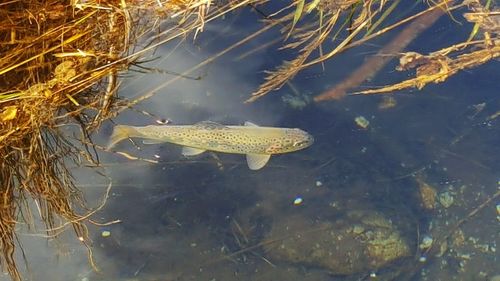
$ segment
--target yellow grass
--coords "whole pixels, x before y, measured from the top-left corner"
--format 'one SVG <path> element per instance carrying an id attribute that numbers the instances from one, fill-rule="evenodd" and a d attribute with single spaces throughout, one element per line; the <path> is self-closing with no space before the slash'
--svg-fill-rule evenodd
<path id="1" fill-rule="evenodd" d="M 69 227 L 74 230 L 78 238 L 89 250 L 89 258 L 91 258 L 91 249 L 86 224 L 91 223 L 90 216 L 96 210 L 91 210 L 86 213 L 77 213 L 75 209 L 88 210 L 66 165 L 72 161 L 79 165 L 84 161 L 98 165 L 89 136 L 102 122 L 112 116 L 119 72 L 126 71 L 141 55 L 130 51 L 138 41 L 153 42 L 170 40 L 190 30 L 202 30 L 210 1 L 179 0 L 175 1 L 158 0 L 134 1 L 120 0 L 98 1 L 73 1 L 51 0 L 42 1 L 14 0 L 0 4 L 0 45 L 2 57 L 0 61 L 0 199 L 0 263 L 3 269 L 8 271 L 13 280 L 21 280 L 14 255 L 16 246 L 15 226 L 19 222 L 33 224 L 32 213 L 36 211 L 46 224 L 46 237 L 54 237 Z M 60 128 L 68 124 L 77 125 L 81 131 L 80 143 L 71 142 L 62 133 Z M 151 34 L 155 22 L 169 19 L 173 26 L 164 34 Z M 36 208 L 32 211 L 29 202 L 35 202 Z"/>

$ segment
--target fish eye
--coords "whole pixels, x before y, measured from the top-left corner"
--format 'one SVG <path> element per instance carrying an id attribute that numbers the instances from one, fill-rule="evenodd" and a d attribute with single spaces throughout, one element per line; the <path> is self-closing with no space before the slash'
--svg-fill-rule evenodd
<path id="1" fill-rule="evenodd" d="M 308 141 L 297 141 L 293 143 L 294 148 L 295 147 L 302 146 L 308 143 Z"/>

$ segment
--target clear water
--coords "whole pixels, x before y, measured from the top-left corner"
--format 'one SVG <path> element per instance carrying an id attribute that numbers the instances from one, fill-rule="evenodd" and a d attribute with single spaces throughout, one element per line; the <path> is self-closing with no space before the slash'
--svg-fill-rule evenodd
<path id="1" fill-rule="evenodd" d="M 22 235 L 30 266 L 25 275 L 28 280 L 372 280 L 485 280 L 499 273 L 497 199 L 459 227 L 466 239 L 460 244 L 455 235 L 448 239 L 448 249 L 440 256 L 426 256 L 427 262 L 417 261 L 423 256 L 417 248 L 423 236 L 430 235 L 436 240 L 449 232 L 456 223 L 498 191 L 500 176 L 499 119 L 486 120 L 500 109 L 498 79 L 500 69 L 497 61 L 458 74 L 442 84 L 429 86 L 420 91 L 403 91 L 393 94 L 398 105 L 385 111 L 378 108 L 383 96 L 348 97 L 341 101 L 310 104 L 302 109 L 294 108 L 282 100 L 283 95 L 314 96 L 338 83 L 363 62 L 365 55 L 374 53 L 379 46 L 363 46 L 349 51 L 327 63 L 325 72 L 318 66 L 302 72 L 291 82 L 294 89 L 287 85 L 252 104 L 242 103 L 264 78 L 263 70 L 272 69 L 293 52 L 276 50 L 277 44 L 238 61 L 234 58 L 278 36 L 275 29 L 193 73 L 202 79 L 182 79 L 159 90 L 157 94 L 136 107 L 179 124 L 192 124 L 206 119 L 226 124 L 240 124 L 249 120 L 261 125 L 302 128 L 315 136 L 315 144 L 303 151 L 273 157 L 262 171 L 249 171 L 242 155 L 207 154 L 186 160 L 175 145 L 139 145 L 141 149 L 124 140 L 117 149 L 143 158 L 159 160 L 158 164 L 127 160 L 120 156 L 102 153 L 105 170 L 113 179 L 113 190 L 105 208 L 95 216 L 95 221 L 106 222 L 118 219 L 123 222 L 104 227 L 91 227 L 96 262 L 101 272 L 93 272 L 88 264 L 85 251 L 70 233 L 57 242 Z M 369 228 L 363 221 L 372 215 L 381 217 L 398 231 L 410 251 L 406 257 L 374 269 L 360 260 L 353 263 L 354 273 L 345 275 L 319 262 L 310 262 L 311 252 L 304 249 L 311 239 L 325 239 L 317 233 L 330 224 L 339 229 L 357 226 Z M 188 40 L 173 50 L 175 43 L 161 47 L 152 67 L 178 72 L 184 71 L 262 27 L 255 23 L 258 16 L 248 9 L 207 26 L 196 42 Z M 466 38 L 471 28 L 461 17 L 462 26 L 445 16 L 408 48 L 423 52 Z M 167 74 L 137 74 L 125 82 L 120 95 L 127 97 L 139 96 L 175 77 Z M 447 209 L 438 201 L 434 211 L 423 211 L 418 194 L 417 173 L 439 194 L 452 195 L 454 201 Z M 104 193 L 107 180 L 87 171 L 74 170 L 90 202 L 96 202 Z M 281 257 L 278 249 L 282 241 L 298 235 L 304 236 L 294 260 Z M 384 85 L 404 78 L 406 74 L 394 73 L 394 61 L 371 81 L 362 86 Z M 114 121 L 120 124 L 146 125 L 154 123 L 155 119 L 134 111 L 126 111 Z M 347 260 L 346 252 L 332 245 L 330 262 Z M 97 139 L 105 143 L 113 125 L 106 123 Z M 365 117 L 370 123 L 366 130 L 357 126 L 354 119 L 359 116 Z M 483 103 L 486 107 L 478 113 L 474 106 Z M 388 42 L 385 37 L 374 44 Z M 300 196 L 302 204 L 293 204 Z M 109 231 L 109 236 L 103 238 L 103 231 Z"/>

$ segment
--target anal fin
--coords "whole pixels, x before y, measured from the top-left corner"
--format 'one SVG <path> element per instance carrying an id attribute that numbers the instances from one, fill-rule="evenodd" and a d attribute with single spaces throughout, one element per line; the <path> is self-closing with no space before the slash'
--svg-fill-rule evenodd
<path id="1" fill-rule="evenodd" d="M 197 148 L 189 147 L 183 147 L 182 150 L 182 155 L 187 156 L 195 156 L 201 154 L 207 150 Z"/>
<path id="2" fill-rule="evenodd" d="M 270 154 L 247 154 L 246 156 L 248 167 L 252 170 L 258 170 L 262 168 L 266 165 L 269 160 L 271 156 Z"/>

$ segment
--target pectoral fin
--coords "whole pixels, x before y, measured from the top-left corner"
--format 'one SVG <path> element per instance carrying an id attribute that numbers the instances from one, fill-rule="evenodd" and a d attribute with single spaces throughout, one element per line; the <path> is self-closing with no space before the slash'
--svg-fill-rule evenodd
<path id="1" fill-rule="evenodd" d="M 252 170 L 258 170 L 264 167 L 269 160 L 271 156 L 272 155 L 266 154 L 247 154 L 246 156 L 248 167 Z"/>
<path id="2" fill-rule="evenodd" d="M 156 140 L 150 139 L 146 139 L 141 142 L 144 144 L 148 144 L 146 145 L 152 144 L 156 144 L 165 143 L 165 141 Z"/>
<path id="3" fill-rule="evenodd" d="M 182 155 L 187 156 L 195 156 L 200 154 L 206 151 L 207 150 L 201 149 L 190 147 L 183 147 L 182 150 Z"/>

